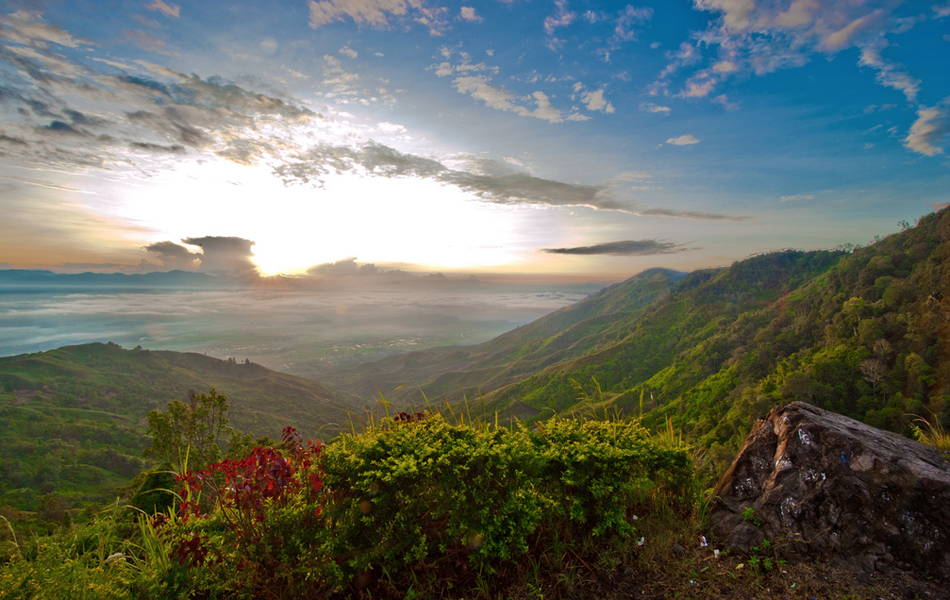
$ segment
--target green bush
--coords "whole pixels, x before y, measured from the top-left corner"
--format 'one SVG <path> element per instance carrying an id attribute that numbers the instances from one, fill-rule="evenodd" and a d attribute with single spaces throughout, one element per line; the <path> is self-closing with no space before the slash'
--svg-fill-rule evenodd
<path id="1" fill-rule="evenodd" d="M 601 422 L 556 418 L 530 429 L 518 423 L 509 429 L 449 424 L 438 414 L 420 420 L 394 421 L 377 430 L 342 437 L 326 449 L 323 462 L 326 485 L 337 494 L 336 502 L 328 508 L 333 529 L 334 554 L 344 558 L 353 575 L 377 566 L 392 573 L 420 560 L 463 559 L 484 565 L 525 554 L 539 528 L 548 530 L 569 523 L 599 536 L 609 532 L 622 536 L 634 534 L 637 511 L 646 515 L 658 499 L 678 498 L 686 505 L 689 501 L 690 462 L 685 448 L 664 448 L 634 422 Z"/>

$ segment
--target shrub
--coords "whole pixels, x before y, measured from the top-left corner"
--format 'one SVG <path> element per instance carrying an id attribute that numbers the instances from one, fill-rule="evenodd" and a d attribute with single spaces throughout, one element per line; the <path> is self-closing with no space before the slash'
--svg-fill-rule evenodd
<path id="1" fill-rule="evenodd" d="M 526 553 L 537 530 L 559 527 L 566 521 L 597 536 L 610 533 L 625 537 L 635 532 L 635 513 L 646 514 L 657 500 L 689 503 L 690 462 L 685 448 L 662 448 L 638 423 L 552 419 L 532 430 L 518 423 L 509 429 L 448 424 L 438 413 L 426 418 L 392 422 L 380 429 L 343 437 L 327 448 L 323 460 L 327 486 L 335 492 L 335 501 L 330 507 L 334 554 L 343 559 L 352 576 L 377 566 L 390 574 L 421 560 L 435 561 L 448 559 L 465 564 L 471 561 L 482 567 Z"/>

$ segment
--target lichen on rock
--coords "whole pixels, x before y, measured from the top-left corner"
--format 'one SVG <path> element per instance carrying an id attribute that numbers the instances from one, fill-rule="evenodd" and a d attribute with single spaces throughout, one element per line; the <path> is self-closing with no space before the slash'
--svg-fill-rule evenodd
<path id="1" fill-rule="evenodd" d="M 756 422 L 742 449 L 715 489 L 716 502 L 710 513 L 710 531 L 722 547 L 748 550 L 768 539 L 784 559 L 792 561 L 811 559 L 827 560 L 835 565 L 870 572 L 903 571 L 950 581 L 950 464 L 936 449 L 805 403 L 795 402 L 775 409 Z"/>

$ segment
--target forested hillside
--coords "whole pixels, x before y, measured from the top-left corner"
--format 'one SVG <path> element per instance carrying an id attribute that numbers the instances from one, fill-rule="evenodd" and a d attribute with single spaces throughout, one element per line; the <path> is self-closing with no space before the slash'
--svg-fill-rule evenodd
<path id="1" fill-rule="evenodd" d="M 145 417 L 150 409 L 163 409 L 173 399 L 187 401 L 191 391 L 202 393 L 213 387 L 230 399 L 232 424 L 241 432 L 278 437 L 282 428 L 292 424 L 313 437 L 330 438 L 346 422 L 347 412 L 362 405 L 355 397 L 304 378 L 274 372 L 254 363 L 215 359 L 200 354 L 124 349 L 112 343 L 71 346 L 47 352 L 0 358 L 0 492 L 0 503 L 33 509 L 42 495 L 53 493 L 76 500 L 106 499 L 115 487 L 126 484 L 146 467 L 141 452 L 151 443 L 146 435 Z"/>
<path id="2" fill-rule="evenodd" d="M 647 426 L 658 426 L 666 416 L 698 444 L 711 448 L 713 457 L 729 455 L 753 421 L 771 406 L 791 400 L 803 400 L 886 429 L 908 434 L 915 414 L 946 424 L 950 415 L 950 266 L 950 210 L 923 217 L 917 225 L 863 248 L 818 252 L 784 251 L 753 257 L 721 270 L 692 272 L 635 320 L 617 342 L 607 341 L 588 355 L 551 366 L 520 382 L 486 395 L 486 408 L 533 418 L 547 408 L 560 411 L 578 407 L 584 397 L 643 417 Z"/>

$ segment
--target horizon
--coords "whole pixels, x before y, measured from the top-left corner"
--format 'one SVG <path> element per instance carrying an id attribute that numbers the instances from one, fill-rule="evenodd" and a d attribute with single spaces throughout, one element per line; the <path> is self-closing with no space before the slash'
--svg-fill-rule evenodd
<path id="1" fill-rule="evenodd" d="M 323 277 L 328 280 L 357 268 L 512 281 L 614 282 L 654 267 L 685 271 L 726 265 L 751 255 L 784 248 L 816 249 L 867 243 L 950 203 L 950 160 L 945 152 L 950 113 L 950 2 L 687 1 L 676 3 L 487 2 L 470 4 L 392 0 L 305 0 L 276 4 L 143 0 L 106 6 L 0 1 L 0 69 L 3 73 L 0 138 L 0 267 L 133 273 L 179 269 L 199 272 Z"/>

